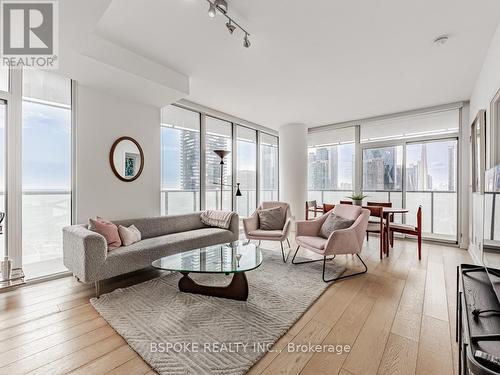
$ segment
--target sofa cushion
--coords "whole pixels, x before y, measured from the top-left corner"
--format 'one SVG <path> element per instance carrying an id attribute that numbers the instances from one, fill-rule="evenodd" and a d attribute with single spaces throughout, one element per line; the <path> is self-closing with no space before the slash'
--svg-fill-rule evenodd
<path id="1" fill-rule="evenodd" d="M 335 213 L 331 213 L 326 219 L 323 223 L 319 231 L 319 236 L 327 239 L 334 231 L 351 227 L 354 223 L 354 220 L 347 219 L 337 215 Z"/>
<path id="2" fill-rule="evenodd" d="M 119 224 L 118 229 L 123 246 L 128 246 L 140 241 L 142 237 L 141 236 L 141 232 L 133 225 L 126 227 L 120 225 Z"/>
<path id="3" fill-rule="evenodd" d="M 259 218 L 259 229 L 264 230 L 279 230 L 283 229 L 285 221 L 285 216 L 281 207 L 273 207 L 275 208 L 263 209 L 257 211 Z"/>
<path id="4" fill-rule="evenodd" d="M 105 220 L 101 218 L 93 219 L 89 218 L 89 230 L 97 233 L 103 236 L 106 240 L 109 251 L 119 248 L 122 244 L 117 225 L 109 221 Z"/>

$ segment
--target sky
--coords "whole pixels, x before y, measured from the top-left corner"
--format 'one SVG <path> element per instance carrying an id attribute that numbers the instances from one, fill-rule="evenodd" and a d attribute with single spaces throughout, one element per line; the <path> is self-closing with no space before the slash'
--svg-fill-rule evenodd
<path id="1" fill-rule="evenodd" d="M 69 190 L 71 186 L 71 110 L 39 104 L 23 101 L 23 128 L 22 133 L 23 151 L 23 190 Z M 5 145 L 5 106 L 0 106 L 0 145 Z M 0 152 L 0 190 L 5 190 L 5 152 Z"/>

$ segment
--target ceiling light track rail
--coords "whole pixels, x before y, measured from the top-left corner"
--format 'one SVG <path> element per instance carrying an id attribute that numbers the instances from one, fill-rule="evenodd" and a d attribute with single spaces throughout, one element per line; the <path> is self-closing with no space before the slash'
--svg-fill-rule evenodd
<path id="1" fill-rule="evenodd" d="M 228 15 L 228 4 L 226 0 L 206 0 L 209 4 L 208 14 L 210 18 L 215 18 L 218 11 L 222 15 L 227 18 L 228 22 L 227 21 L 226 26 L 231 35 L 232 35 L 236 28 L 240 29 L 245 35 L 244 36 L 243 45 L 245 48 L 249 48 L 251 44 L 249 39 L 250 33 L 236 21 L 232 17 Z"/>

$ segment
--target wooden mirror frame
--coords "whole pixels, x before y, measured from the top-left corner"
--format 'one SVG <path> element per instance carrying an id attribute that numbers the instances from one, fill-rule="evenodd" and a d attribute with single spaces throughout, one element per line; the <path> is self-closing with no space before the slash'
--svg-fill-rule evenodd
<path id="1" fill-rule="evenodd" d="M 138 179 L 142 173 L 144 166 L 144 154 L 142 149 L 140 145 L 133 137 L 124 136 L 117 139 L 113 144 L 110 151 L 109 156 L 109 160 L 111 168 L 116 177 L 122 181 L 127 182 L 132 182 Z M 119 143 L 126 140 L 130 141 L 136 145 L 139 151 L 141 160 L 141 164 L 138 173 L 133 177 L 128 179 L 120 175 L 116 169 L 114 163 L 114 153 L 116 148 Z"/>

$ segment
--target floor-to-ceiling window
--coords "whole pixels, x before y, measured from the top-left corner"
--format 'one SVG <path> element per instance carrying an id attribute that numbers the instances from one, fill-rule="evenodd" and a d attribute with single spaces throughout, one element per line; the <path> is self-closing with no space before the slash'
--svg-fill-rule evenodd
<path id="1" fill-rule="evenodd" d="M 200 113 L 173 106 L 169 106 L 162 109 L 161 146 L 161 155 L 162 159 L 161 168 L 161 211 L 162 215 L 181 214 L 200 210 Z"/>
<path id="2" fill-rule="evenodd" d="M 406 207 L 410 210 L 406 218 L 406 223 L 415 225 L 416 215 L 416 208 L 420 205 L 427 214 L 423 216 L 423 232 L 446 238 L 456 238 L 457 220 L 457 181 L 457 155 L 458 139 L 446 139 L 442 140 L 424 142 L 408 143 L 406 147 Z"/>
<path id="3" fill-rule="evenodd" d="M 0 91 L 7 92 L 9 91 L 9 71 L 7 67 L 1 66 L 0 69 Z"/>
<path id="4" fill-rule="evenodd" d="M 46 71 L 27 69 L 23 74 L 22 129 L 22 250 L 23 268 L 29 277 L 41 276 L 65 270 L 62 264 L 62 228 L 71 224 L 72 148 L 71 85 L 71 80 Z"/>
<path id="5" fill-rule="evenodd" d="M 394 207 L 406 208 L 409 212 L 404 215 L 395 215 L 395 221 L 415 225 L 417 208 L 421 205 L 423 209 L 423 231 L 425 236 L 429 238 L 457 241 L 458 233 L 458 142 L 460 122 L 460 107 L 446 106 L 441 109 L 435 108 L 428 111 L 415 111 L 406 114 L 382 117 L 355 122 L 347 127 L 339 126 L 323 127 L 309 130 L 308 169 L 308 198 L 319 203 L 337 203 L 353 191 L 367 195 L 364 202 L 392 202 Z"/>
<path id="6" fill-rule="evenodd" d="M 260 133 L 259 144 L 260 142 L 260 170 L 259 181 L 260 189 L 259 193 L 260 197 L 260 202 L 267 201 L 277 201 L 279 198 L 279 164 L 278 141 L 278 137 L 273 136 L 265 133 Z"/>
<path id="7" fill-rule="evenodd" d="M 362 191 L 369 197 L 364 201 L 392 202 L 394 207 L 403 207 L 409 210 L 408 214 L 395 216 L 395 220 L 411 224 L 416 223 L 416 211 L 420 205 L 423 210 L 422 220 L 424 236 L 429 237 L 457 241 L 458 209 L 457 149 L 458 145 L 459 115 L 458 110 L 447 110 L 440 112 L 376 121 L 361 125 L 362 171 Z"/>
<path id="8" fill-rule="evenodd" d="M 236 128 L 236 148 L 237 152 L 236 159 L 236 178 L 235 183 L 239 183 L 242 196 L 236 198 L 236 210 L 241 217 L 248 217 L 255 211 L 257 202 L 257 132 L 249 128 L 237 125 Z"/>
<path id="9" fill-rule="evenodd" d="M 403 145 L 396 145 L 394 146 L 388 146 L 363 149 L 362 158 L 363 175 L 362 180 L 362 189 L 364 194 L 369 196 L 364 201 L 381 202 L 392 202 L 394 207 L 402 207 L 402 194 L 403 184 L 402 180 L 403 168 Z"/>
<path id="10" fill-rule="evenodd" d="M 270 128 L 267 132 L 251 124 L 240 124 L 225 120 L 226 116 L 214 117 L 205 113 L 175 105 L 162 108 L 161 131 L 161 191 L 161 215 L 178 214 L 209 209 L 220 209 L 222 195 L 222 210 L 235 210 L 242 218 L 252 214 L 261 201 L 279 200 L 279 139 Z M 242 195 L 236 196 L 238 184 Z M 224 155 L 223 164 L 219 155 Z M 221 170 L 223 174 L 221 186 Z"/>
<path id="11" fill-rule="evenodd" d="M 0 256 L 3 256 L 5 249 L 5 237 L 7 220 L 5 207 L 6 207 L 5 201 L 6 197 L 5 190 L 6 192 L 6 141 L 5 137 L 6 133 L 6 124 L 7 106 L 5 101 L 0 100 L 0 216 L 3 216 L 3 221 L 0 225 L 3 227 L 0 233 Z"/>
<path id="12" fill-rule="evenodd" d="M 308 139 L 308 200 L 316 200 L 318 204 L 333 202 L 337 202 L 353 192 L 354 188 L 355 154 L 355 127 L 349 127 L 324 131 L 310 133 Z"/>
<path id="13" fill-rule="evenodd" d="M 220 165 L 221 159 L 214 151 L 221 150 L 232 152 L 232 123 L 208 116 L 206 116 L 206 134 L 205 138 L 206 168 L 206 209 L 221 209 L 221 169 L 223 166 L 222 191 L 222 210 L 232 210 L 232 183 L 232 154 L 228 154 L 223 160 L 224 164 Z"/>

